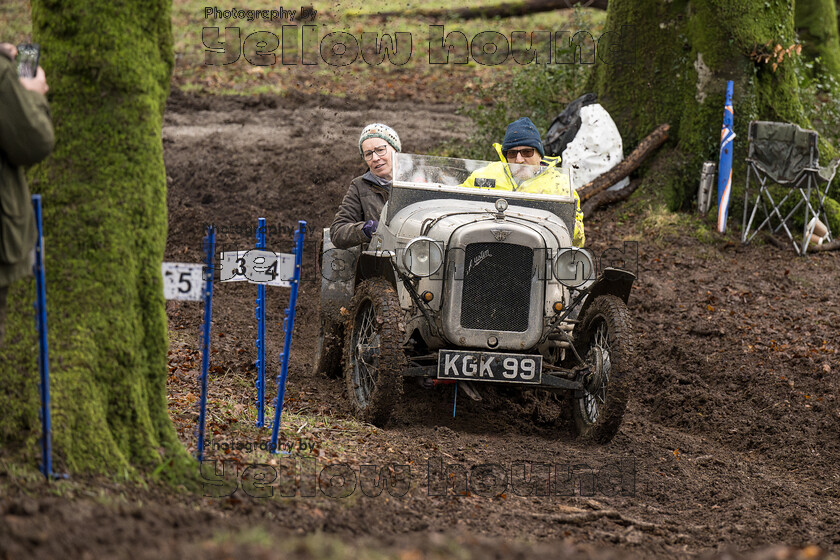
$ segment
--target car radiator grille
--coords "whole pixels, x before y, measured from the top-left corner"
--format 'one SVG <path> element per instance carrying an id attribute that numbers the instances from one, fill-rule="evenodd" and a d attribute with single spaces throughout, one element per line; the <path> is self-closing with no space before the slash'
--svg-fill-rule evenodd
<path id="1" fill-rule="evenodd" d="M 528 329 L 530 304 L 532 284 L 533 250 L 525 246 L 501 243 L 473 243 L 466 246 L 460 322 L 462 327 L 472 329 L 523 332 Z"/>

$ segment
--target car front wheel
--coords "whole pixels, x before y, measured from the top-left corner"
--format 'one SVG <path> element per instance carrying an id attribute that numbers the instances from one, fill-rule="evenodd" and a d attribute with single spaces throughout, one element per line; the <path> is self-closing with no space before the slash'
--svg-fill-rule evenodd
<path id="1" fill-rule="evenodd" d="M 590 439 L 599 443 L 609 442 L 616 434 L 621 424 L 628 400 L 633 349 L 633 329 L 629 311 L 622 300 L 612 295 L 604 295 L 597 298 L 589 307 L 575 331 L 575 345 L 579 354 L 586 362 L 588 369 L 581 379 L 584 386 L 583 395 L 572 400 L 572 412 L 577 436 L 584 439 Z"/>
<path id="2" fill-rule="evenodd" d="M 406 357 L 402 346 L 405 330 L 402 321 L 402 313 L 396 291 L 388 281 L 382 278 L 374 278 L 365 281 L 357 286 L 350 308 L 350 317 L 345 329 L 345 377 L 348 394 L 357 418 L 381 426 L 387 422 L 402 392 L 402 373 L 406 365 Z"/>

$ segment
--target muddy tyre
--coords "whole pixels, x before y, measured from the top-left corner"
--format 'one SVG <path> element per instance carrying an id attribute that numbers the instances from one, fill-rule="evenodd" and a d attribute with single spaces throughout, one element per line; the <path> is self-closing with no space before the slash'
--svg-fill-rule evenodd
<path id="1" fill-rule="evenodd" d="M 322 317 L 318 337 L 316 344 L 316 349 L 314 373 L 319 374 L 323 373 L 330 378 L 336 378 L 340 377 L 342 373 L 341 362 L 344 338 L 344 333 L 343 324 L 325 320 Z"/>
<path id="2" fill-rule="evenodd" d="M 349 398 L 358 419 L 380 426 L 387 422 L 402 393 L 402 373 L 406 365 L 406 357 L 403 349 L 404 327 L 402 321 L 402 313 L 396 291 L 389 282 L 381 278 L 375 278 L 364 281 L 357 286 L 350 308 L 350 316 L 345 326 L 344 363 L 345 379 Z"/>
<path id="3" fill-rule="evenodd" d="M 607 443 L 615 436 L 621 424 L 628 400 L 631 382 L 634 333 L 629 311 L 622 300 L 612 295 L 603 295 L 594 300 L 575 330 L 575 348 L 593 371 L 583 379 L 585 388 L 583 396 L 571 400 L 571 412 L 577 437 L 599 443 Z"/>

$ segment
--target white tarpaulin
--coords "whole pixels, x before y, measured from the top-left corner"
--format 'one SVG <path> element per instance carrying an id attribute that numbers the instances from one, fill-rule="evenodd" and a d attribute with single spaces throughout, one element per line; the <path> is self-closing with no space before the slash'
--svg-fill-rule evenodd
<path id="1" fill-rule="evenodd" d="M 600 175 L 611 169 L 623 159 L 623 146 L 621 136 L 614 122 L 607 111 L 598 103 L 581 107 L 580 112 L 581 124 L 578 132 L 562 153 L 561 168 L 569 171 L 574 189 L 579 189 Z M 621 189 L 629 183 L 629 178 L 625 178 L 609 190 Z"/>

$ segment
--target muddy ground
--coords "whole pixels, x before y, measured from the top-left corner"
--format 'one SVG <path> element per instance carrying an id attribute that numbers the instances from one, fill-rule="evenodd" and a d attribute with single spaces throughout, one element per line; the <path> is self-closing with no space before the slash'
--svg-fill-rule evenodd
<path id="1" fill-rule="evenodd" d="M 638 281 L 628 304 L 639 333 L 633 394 L 620 432 L 609 445 L 595 446 L 575 441 L 566 425 L 553 423 L 525 400 L 496 393 L 478 404 L 460 396 L 454 419 L 452 387 L 428 391 L 410 385 L 391 423 L 382 430 L 351 423 L 343 382 L 313 374 L 319 283 L 313 242 L 307 243 L 287 391 L 288 422 L 301 429 L 284 432 L 284 441 L 313 447 L 292 455 L 321 469 L 342 462 L 359 472 L 359 464 L 411 465 L 411 485 L 405 496 L 365 496 L 363 484 L 347 500 L 318 497 L 254 499 L 242 491 L 223 499 L 139 489 L 129 491 L 91 480 L 87 491 L 75 489 L 59 497 L 23 489 L 4 499 L 0 554 L 46 556 L 68 550 L 73 556 L 212 557 L 365 557 L 382 553 L 402 557 L 536 558 L 551 555 L 586 558 L 704 556 L 737 549 L 754 558 L 815 558 L 840 548 L 840 412 L 838 403 L 840 254 L 828 252 L 803 259 L 769 245 L 741 247 L 734 236 L 707 235 L 704 242 L 678 228 L 698 223 L 684 218 L 668 235 L 656 234 L 657 222 L 618 207 L 597 214 L 586 222 L 587 245 L 597 254 L 628 239 L 638 239 Z M 358 131 L 370 121 L 395 124 L 407 152 L 425 153 L 444 141 L 463 139 L 469 123 L 446 105 L 377 102 L 373 105 L 332 98 L 206 98 L 174 91 L 168 104 L 163 135 L 169 188 L 167 261 L 201 262 L 202 224 L 251 227 L 260 215 L 283 228 L 283 235 L 267 241 L 270 248 L 287 252 L 297 220 L 307 220 L 310 239 L 330 222 L 351 178 L 365 170 L 357 152 Z M 234 402 L 233 410 L 210 416 L 209 431 L 222 440 L 254 398 L 254 286 L 242 284 L 217 285 L 214 304 L 211 403 Z M 575 467 L 573 495 L 522 495 L 525 491 L 484 498 L 481 491 L 450 490 L 443 496 L 429 479 L 429 460 L 470 467 L 481 464 L 550 463 L 562 468 Z M 173 354 L 170 383 L 173 419 L 186 446 L 192 451 L 200 309 L 198 303 L 168 302 Z M 268 380 L 279 374 L 283 311 L 289 290 L 268 289 Z M 220 235 L 219 244 L 232 249 L 252 247 L 251 233 Z M 214 452 L 208 456 L 250 462 L 249 454 Z"/>

